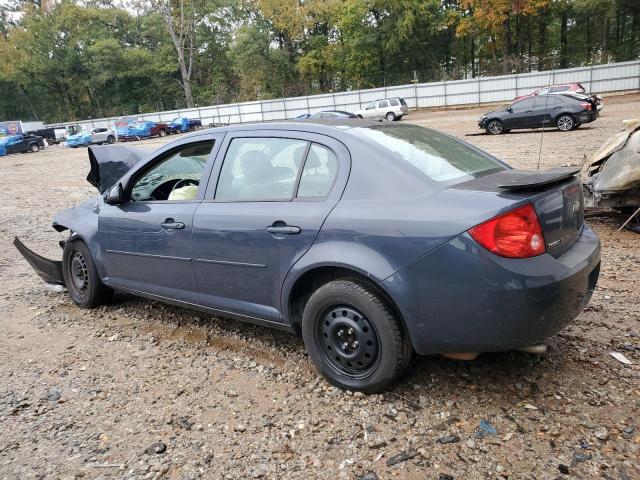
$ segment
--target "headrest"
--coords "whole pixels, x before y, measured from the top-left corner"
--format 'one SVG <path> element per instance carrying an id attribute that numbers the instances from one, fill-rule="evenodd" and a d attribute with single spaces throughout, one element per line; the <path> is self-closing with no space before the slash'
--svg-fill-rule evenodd
<path id="1" fill-rule="evenodd" d="M 240 158 L 240 165 L 243 175 L 249 180 L 258 180 L 268 174 L 270 166 L 270 162 L 265 153 L 259 150 L 251 150 L 244 153 Z"/>

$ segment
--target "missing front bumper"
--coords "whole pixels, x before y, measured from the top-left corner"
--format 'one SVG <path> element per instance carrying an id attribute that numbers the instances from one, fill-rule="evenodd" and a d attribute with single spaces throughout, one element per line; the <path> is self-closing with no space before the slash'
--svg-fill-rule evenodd
<path id="1" fill-rule="evenodd" d="M 48 259 L 37 254 L 29 249 L 15 236 L 13 244 L 35 271 L 46 283 L 60 285 L 65 285 L 62 270 L 62 262 Z"/>

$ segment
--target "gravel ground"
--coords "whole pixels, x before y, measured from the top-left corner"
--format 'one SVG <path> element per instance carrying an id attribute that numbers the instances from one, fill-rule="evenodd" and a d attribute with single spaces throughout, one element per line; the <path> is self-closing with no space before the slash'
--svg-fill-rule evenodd
<path id="1" fill-rule="evenodd" d="M 593 218 L 589 222 L 603 240 L 602 269 L 599 285 L 589 306 L 570 327 L 550 340 L 551 352 L 543 358 L 517 352 L 486 354 L 469 363 L 433 357 L 415 358 L 405 379 L 384 395 L 364 396 L 334 389 L 319 377 L 306 357 L 301 339 L 295 336 L 118 294 L 113 304 L 90 312 L 77 309 L 64 294 L 49 293 L 10 244 L 16 234 L 37 251 L 60 258 L 56 242 L 63 237 L 50 228 L 52 214 L 95 194 L 84 180 L 87 170 L 86 151 L 51 147 L 41 153 L 0 157 L 0 181 L 2 185 L 0 235 L 0 274 L 2 279 L 0 347 L 0 479 L 70 478 L 250 478 L 557 479 L 640 479 L 640 311 L 640 236 L 629 231 L 617 232 L 619 218 Z M 600 120 L 570 133 L 526 131 L 495 137 L 480 134 L 476 121 L 486 108 L 412 113 L 406 120 L 448 131 L 499 156 L 516 166 L 534 168 L 541 148 L 541 166 L 577 164 L 621 126 L 621 120 L 640 113 L 640 95 L 608 98 Z M 618 351 L 635 364 L 625 366 L 609 354 Z M 167 140 L 144 141 L 148 148 Z"/>

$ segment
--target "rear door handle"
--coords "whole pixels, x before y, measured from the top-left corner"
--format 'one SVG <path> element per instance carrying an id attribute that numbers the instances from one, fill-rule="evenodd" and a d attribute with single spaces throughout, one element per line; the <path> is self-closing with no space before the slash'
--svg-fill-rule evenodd
<path id="1" fill-rule="evenodd" d="M 271 234 L 290 235 L 298 234 L 301 232 L 301 228 L 297 226 L 291 226 L 286 225 L 282 226 L 270 226 L 265 229 Z"/>
<path id="2" fill-rule="evenodd" d="M 162 228 L 167 229 L 165 230 L 179 229 L 183 229 L 185 228 L 185 224 L 181 222 L 175 222 L 173 218 L 169 218 L 160 224 Z"/>

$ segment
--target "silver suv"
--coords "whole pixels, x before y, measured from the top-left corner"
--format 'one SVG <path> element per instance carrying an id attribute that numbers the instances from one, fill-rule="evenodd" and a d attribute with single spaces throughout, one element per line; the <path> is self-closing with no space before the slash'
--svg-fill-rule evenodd
<path id="1" fill-rule="evenodd" d="M 362 118 L 370 118 L 385 119 L 389 121 L 399 120 L 408 113 L 408 107 L 406 101 L 402 98 L 397 97 L 388 99 L 374 101 L 367 104 L 365 108 L 355 112 L 355 114 Z"/>

